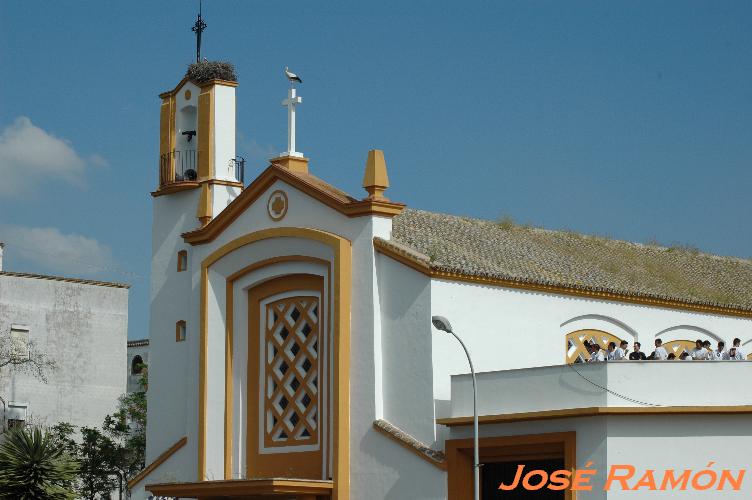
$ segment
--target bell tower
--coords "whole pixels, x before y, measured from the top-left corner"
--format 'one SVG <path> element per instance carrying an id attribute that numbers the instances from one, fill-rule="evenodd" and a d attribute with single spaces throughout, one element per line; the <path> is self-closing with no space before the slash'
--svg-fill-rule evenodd
<path id="1" fill-rule="evenodd" d="M 200 61 L 191 65 L 186 75 L 173 90 L 161 94 L 159 176 L 159 186 L 154 196 L 201 189 L 195 214 L 202 226 L 206 224 L 233 199 L 238 195 L 243 186 L 243 160 L 235 156 L 235 90 L 237 83 L 233 66 L 225 62 Z"/>

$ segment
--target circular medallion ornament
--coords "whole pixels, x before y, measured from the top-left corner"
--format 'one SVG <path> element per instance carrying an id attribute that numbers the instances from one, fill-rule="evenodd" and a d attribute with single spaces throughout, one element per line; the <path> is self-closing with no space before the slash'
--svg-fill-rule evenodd
<path id="1" fill-rule="evenodd" d="M 269 215 L 272 220 L 277 221 L 281 220 L 286 215 L 288 208 L 288 199 L 286 193 L 280 190 L 275 190 L 270 196 L 267 203 L 267 210 Z"/>
<path id="2" fill-rule="evenodd" d="M 184 97 L 187 101 L 188 100 L 190 99 L 192 94 L 191 93 L 190 89 L 186 89 L 184 93 Z"/>

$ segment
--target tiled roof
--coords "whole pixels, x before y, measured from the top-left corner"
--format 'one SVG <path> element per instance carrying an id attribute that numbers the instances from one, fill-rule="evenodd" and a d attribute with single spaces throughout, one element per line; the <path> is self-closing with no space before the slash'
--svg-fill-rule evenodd
<path id="1" fill-rule="evenodd" d="M 127 347 L 135 347 L 148 346 L 149 344 L 149 339 L 141 339 L 137 340 L 128 340 L 127 343 Z"/>
<path id="2" fill-rule="evenodd" d="M 712 255 L 690 249 L 647 245 L 569 232 L 539 229 L 410 209 L 406 209 L 393 219 L 392 239 L 384 244 L 392 244 L 395 252 L 423 254 L 424 264 L 432 270 L 477 277 L 612 293 L 752 311 L 752 260 Z"/>
<path id="3" fill-rule="evenodd" d="M 84 279 L 37 274 L 20 272 L 0 271 L 0 276 L 4 276 L 26 278 L 48 280 L 67 282 L 99 286 L 119 288 L 123 288 L 127 289 L 131 287 L 129 284 L 114 282 L 108 282 Z"/>

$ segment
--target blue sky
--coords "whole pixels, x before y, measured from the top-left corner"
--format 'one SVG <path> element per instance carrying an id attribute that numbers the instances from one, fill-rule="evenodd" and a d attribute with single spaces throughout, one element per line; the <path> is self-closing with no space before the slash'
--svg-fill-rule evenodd
<path id="1" fill-rule="evenodd" d="M 311 160 L 311 172 L 358 196 L 367 149 L 384 149 L 392 185 L 387 195 L 412 207 L 493 219 L 508 215 L 519 222 L 637 241 L 690 245 L 718 254 L 752 257 L 752 84 L 752 3 L 747 1 L 493 2 L 384 1 L 380 2 L 266 2 L 205 0 L 205 57 L 234 62 L 238 75 L 238 153 L 248 158 L 246 179 L 265 168 L 265 160 L 284 150 L 286 115 L 280 103 L 287 89 L 281 71 L 286 64 L 303 77 L 298 122 L 298 146 Z M 0 240 L 7 242 L 6 269 L 131 282 L 130 339 L 148 336 L 151 192 L 157 181 L 159 93 L 175 86 L 194 56 L 195 42 L 190 29 L 196 15 L 196 1 L 0 1 Z"/>

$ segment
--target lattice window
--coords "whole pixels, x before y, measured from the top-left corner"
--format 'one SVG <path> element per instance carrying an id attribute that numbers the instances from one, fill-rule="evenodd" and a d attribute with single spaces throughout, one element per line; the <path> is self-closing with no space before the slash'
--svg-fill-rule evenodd
<path id="1" fill-rule="evenodd" d="M 609 342 L 615 342 L 617 346 L 621 343 L 621 339 L 609 333 L 598 330 L 579 330 L 566 335 L 566 361 L 568 364 L 585 362 L 590 356 L 584 344 L 586 340 L 590 342 L 596 341 L 603 349 L 607 348 Z"/>
<path id="2" fill-rule="evenodd" d="M 266 320 L 265 343 L 266 349 L 265 364 L 266 384 L 264 396 L 264 435 L 265 447 L 317 444 L 318 440 L 319 374 L 319 301 L 317 297 L 290 297 L 266 304 Z"/>

